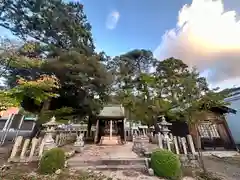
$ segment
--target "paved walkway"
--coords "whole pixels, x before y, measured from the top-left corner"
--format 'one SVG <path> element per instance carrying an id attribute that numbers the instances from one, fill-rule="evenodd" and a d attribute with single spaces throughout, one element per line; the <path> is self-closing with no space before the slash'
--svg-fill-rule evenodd
<path id="1" fill-rule="evenodd" d="M 103 146 L 98 146 L 94 144 L 90 145 L 86 145 L 81 153 L 77 154 L 73 157 L 70 159 L 73 160 L 83 161 L 90 160 L 111 159 L 127 159 L 138 158 L 138 156 L 133 152 L 132 151 L 132 143 L 130 142 L 126 143 L 128 144 L 122 145 Z"/>
<path id="2" fill-rule="evenodd" d="M 132 151 L 132 145 L 134 145 L 130 142 L 127 142 L 127 144 L 121 145 L 104 146 L 90 145 L 86 145 L 82 153 L 77 154 L 69 160 L 72 161 L 95 161 L 103 159 L 115 160 L 114 159 L 120 160 L 124 159 L 133 160 L 133 161 L 139 159 L 139 157 L 133 152 Z M 141 171 L 132 169 L 130 165 L 129 166 L 128 164 L 126 169 L 110 170 L 94 170 L 94 173 L 100 173 L 114 180 L 161 180 L 158 178 L 153 176 L 149 176 Z"/>

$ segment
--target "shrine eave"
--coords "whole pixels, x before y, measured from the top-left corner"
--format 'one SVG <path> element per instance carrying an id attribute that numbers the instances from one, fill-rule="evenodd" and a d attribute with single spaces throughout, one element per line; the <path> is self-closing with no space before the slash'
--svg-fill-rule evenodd
<path id="1" fill-rule="evenodd" d="M 124 120 L 125 117 L 123 116 L 119 117 L 121 116 L 97 116 L 97 119 L 102 120 L 116 120 L 114 121 L 120 120 Z"/>
<path id="2" fill-rule="evenodd" d="M 97 117 L 98 119 L 113 120 L 123 120 L 125 117 L 124 108 L 120 105 L 108 105 L 106 106 L 105 106 Z"/>

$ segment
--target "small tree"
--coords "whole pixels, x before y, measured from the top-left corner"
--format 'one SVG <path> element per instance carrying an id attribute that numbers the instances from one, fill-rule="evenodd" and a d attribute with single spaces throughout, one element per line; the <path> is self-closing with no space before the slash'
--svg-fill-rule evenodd
<path id="1" fill-rule="evenodd" d="M 215 90 L 212 90 L 208 92 L 199 99 L 192 102 L 190 106 L 183 111 L 187 124 L 197 130 L 196 133 L 196 146 L 199 157 L 201 167 L 204 172 L 207 172 L 206 168 L 205 168 L 203 159 L 202 154 L 200 150 L 201 140 L 198 130 L 198 127 L 201 122 L 205 120 L 205 118 L 212 108 L 217 107 L 228 105 L 224 100 L 227 96 L 227 95 L 229 95 L 224 92 L 215 92 Z"/>

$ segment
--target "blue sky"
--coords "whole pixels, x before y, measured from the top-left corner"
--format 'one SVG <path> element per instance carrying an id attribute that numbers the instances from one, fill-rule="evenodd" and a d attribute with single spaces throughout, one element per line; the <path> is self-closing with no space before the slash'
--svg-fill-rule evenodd
<path id="1" fill-rule="evenodd" d="M 192 0 L 169 0 L 165 1 L 161 0 L 105 0 L 98 1 L 94 0 L 80 0 L 84 5 L 85 11 L 89 20 L 93 27 L 92 30 L 97 47 L 97 49 L 106 51 L 110 55 L 114 56 L 130 50 L 130 49 L 139 48 L 149 49 L 154 51 L 161 41 L 161 38 L 165 31 L 175 27 L 177 21 L 179 10 L 186 4 L 191 4 Z M 106 27 L 106 23 L 108 15 L 113 12 L 118 12 L 120 15 L 117 23 L 115 29 L 109 29 Z M 239 10 L 240 8 L 240 3 L 237 3 L 238 0 L 225 0 L 225 6 L 227 10 L 229 9 L 234 10 L 236 9 L 236 5 L 239 4 Z"/>
<path id="2" fill-rule="evenodd" d="M 96 44 L 98 49 L 106 51 L 110 55 L 114 56 L 128 51 L 135 48 L 141 48 L 153 50 L 160 44 L 161 38 L 165 31 L 175 26 L 177 19 L 178 12 L 184 4 L 190 2 L 190 0 L 170 0 L 166 1 L 156 0 L 103 0 L 99 1 L 93 0 L 83 0 L 84 8 L 89 20 L 93 27 L 92 29 Z M 120 16 L 115 28 L 113 29 L 108 29 L 106 26 L 107 17 L 113 12 L 119 12 Z"/>
<path id="3" fill-rule="evenodd" d="M 87 15 L 88 19 L 92 26 L 92 30 L 96 45 L 97 45 L 97 50 L 104 50 L 109 55 L 113 56 L 129 51 L 130 49 L 141 48 L 153 50 L 158 46 L 161 40 L 161 37 L 167 29 L 173 28 L 176 25 L 178 12 L 184 4 L 191 2 L 191 0 L 165 0 L 167 1 L 159 0 L 102 0 L 79 0 L 83 3 L 85 12 Z M 106 23 L 108 16 L 113 12 L 119 12 L 120 16 L 115 28 L 113 29 L 109 29 L 106 27 Z M 5 30 L 1 33 L 9 35 Z"/>
<path id="4" fill-rule="evenodd" d="M 161 60 L 171 56 L 181 59 L 190 66 L 195 66 L 202 72 L 204 76 L 207 76 L 212 86 L 218 85 L 222 87 L 229 87 L 240 83 L 240 71 L 235 68 L 240 66 L 240 38 L 233 37 L 240 34 L 239 16 L 240 10 L 240 0 L 147 0 L 78 0 L 83 3 L 85 12 L 92 27 L 92 31 L 96 45 L 97 51 L 104 51 L 111 56 L 119 55 L 133 49 L 147 49 L 152 50 L 157 58 Z M 1 35 L 5 35 L 10 36 L 10 33 L 2 28 L 0 28 Z M 188 3 L 188 7 L 182 8 Z"/>

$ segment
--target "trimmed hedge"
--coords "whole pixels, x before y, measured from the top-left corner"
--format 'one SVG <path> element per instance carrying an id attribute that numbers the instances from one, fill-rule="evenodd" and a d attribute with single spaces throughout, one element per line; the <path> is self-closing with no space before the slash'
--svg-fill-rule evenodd
<path id="1" fill-rule="evenodd" d="M 64 167 L 65 163 L 65 154 L 63 150 L 59 148 L 53 148 L 53 149 L 46 151 L 43 155 L 40 161 L 39 168 L 39 173 L 44 174 L 50 174 L 55 173 L 56 170 L 61 169 Z"/>
<path id="2" fill-rule="evenodd" d="M 177 180 L 181 178 L 182 173 L 181 168 L 181 164 L 178 156 L 172 152 L 167 150 L 161 149 L 159 149 L 152 153 L 151 158 L 151 167 L 154 171 L 155 175 L 156 175 L 159 177 L 167 178 L 173 180 Z"/>

